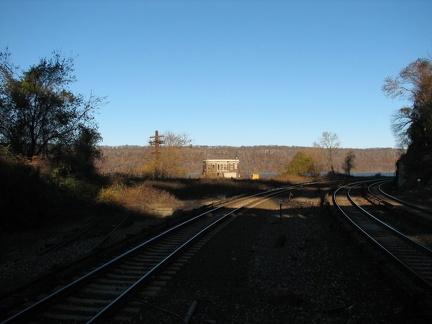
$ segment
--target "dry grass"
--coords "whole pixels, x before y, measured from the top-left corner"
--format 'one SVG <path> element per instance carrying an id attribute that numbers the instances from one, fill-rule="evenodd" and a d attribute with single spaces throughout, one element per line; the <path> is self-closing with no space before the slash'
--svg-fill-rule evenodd
<path id="1" fill-rule="evenodd" d="M 283 181 L 267 180 L 251 180 L 247 179 L 243 180 L 219 179 L 175 179 L 157 180 L 133 179 L 122 176 L 113 177 L 110 185 L 100 190 L 98 197 L 98 202 L 110 205 L 116 205 L 126 210 L 149 215 L 159 214 L 155 210 L 166 209 L 171 209 L 173 210 L 193 208 L 200 204 L 205 204 L 212 200 L 240 195 L 248 193 L 252 193 L 281 185 Z M 298 181 L 304 180 L 299 177 Z M 282 184 L 287 184 L 284 180 Z"/>
<path id="2" fill-rule="evenodd" d="M 175 196 L 166 191 L 154 187 L 151 183 L 145 182 L 138 184 L 129 184 L 117 179 L 109 186 L 100 190 L 98 198 L 98 202 L 118 205 L 135 212 L 144 213 L 149 213 L 153 210 L 159 207 L 166 207 L 175 208 L 180 205 L 180 203 Z"/>

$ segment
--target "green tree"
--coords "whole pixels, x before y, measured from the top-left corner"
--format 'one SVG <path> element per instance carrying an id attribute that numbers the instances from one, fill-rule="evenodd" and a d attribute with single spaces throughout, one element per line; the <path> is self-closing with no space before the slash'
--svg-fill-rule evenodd
<path id="1" fill-rule="evenodd" d="M 351 174 L 351 170 L 354 168 L 355 164 L 355 159 L 356 157 L 353 151 L 351 150 L 350 150 L 345 157 L 343 164 L 342 163 L 342 168 L 346 174 L 350 175 Z"/>
<path id="2" fill-rule="evenodd" d="M 96 174 L 96 160 L 101 158 L 102 154 L 97 144 L 101 139 L 100 134 L 95 129 L 87 128 L 83 126 L 79 126 L 78 135 L 71 145 L 58 145 L 53 149 L 52 160 L 62 167 L 62 172 L 75 174 L 82 177 L 88 178 Z"/>
<path id="3" fill-rule="evenodd" d="M 334 150 L 338 148 L 339 148 L 340 144 L 337 134 L 329 132 L 323 132 L 321 138 L 317 141 L 319 142 L 314 142 L 314 146 L 317 147 L 322 148 L 326 150 L 326 155 L 328 166 L 329 169 L 331 174 L 335 173 L 333 160 Z"/>
<path id="4" fill-rule="evenodd" d="M 74 151 L 77 156 L 85 153 L 75 151 L 81 147 L 85 137 L 88 145 L 93 147 L 85 152 L 91 155 L 85 159 L 89 161 L 98 156 L 95 149 L 97 141 L 101 138 L 97 130 L 97 125 L 94 120 L 94 113 L 104 100 L 91 94 L 89 99 L 85 99 L 83 95 L 74 93 L 69 89 L 69 85 L 77 81 L 74 75 L 74 62 L 72 58 L 64 58 L 59 52 L 54 52 L 51 58 L 41 58 L 38 64 L 30 66 L 28 70 L 20 72 L 10 59 L 10 54 L 7 50 L 0 54 L 0 141 L 9 144 L 12 151 L 28 158 L 39 155 L 55 160 L 67 155 L 64 150 L 71 152 Z"/>
<path id="5" fill-rule="evenodd" d="M 294 156 L 290 163 L 285 167 L 285 173 L 289 175 L 314 175 L 318 174 L 317 166 L 313 157 L 302 152 L 297 152 Z"/>

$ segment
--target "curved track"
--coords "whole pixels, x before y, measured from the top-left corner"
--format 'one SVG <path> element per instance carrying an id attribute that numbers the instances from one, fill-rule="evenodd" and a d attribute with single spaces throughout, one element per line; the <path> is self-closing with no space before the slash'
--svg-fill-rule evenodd
<path id="1" fill-rule="evenodd" d="M 341 187 L 334 192 L 333 201 L 335 205 L 343 215 L 347 221 L 353 225 L 364 237 L 383 253 L 395 264 L 407 274 L 419 286 L 429 292 L 432 292 L 432 251 L 428 248 L 414 241 L 396 229 L 383 222 L 376 216 L 364 208 L 356 201 L 362 199 L 360 198 L 361 187 L 367 183 L 367 180 L 346 185 Z"/>
<path id="2" fill-rule="evenodd" d="M 232 215 L 245 207 L 260 202 L 264 199 L 281 194 L 291 188 L 280 188 L 271 191 L 236 200 L 201 214 L 170 229 L 146 241 L 104 264 L 96 268 L 89 270 L 86 274 L 79 276 L 73 281 L 31 302 L 29 306 L 25 306 L 11 313 L 2 323 L 31 321 L 35 323 L 50 322 L 101 322 L 109 318 L 127 321 L 138 308 L 131 300 L 138 293 L 143 296 L 155 287 L 154 281 L 160 276 L 167 276 L 172 275 L 166 267 L 181 261 L 192 247 L 225 225 L 227 220 L 232 219 Z"/>
<path id="3" fill-rule="evenodd" d="M 409 214 L 409 218 L 414 220 L 427 226 L 432 227 L 432 208 L 420 202 L 409 202 L 394 196 L 389 193 L 383 188 L 388 185 L 390 181 L 381 181 L 379 182 L 375 182 L 369 185 L 367 192 L 373 199 L 395 211 L 397 211 L 408 216 Z"/>

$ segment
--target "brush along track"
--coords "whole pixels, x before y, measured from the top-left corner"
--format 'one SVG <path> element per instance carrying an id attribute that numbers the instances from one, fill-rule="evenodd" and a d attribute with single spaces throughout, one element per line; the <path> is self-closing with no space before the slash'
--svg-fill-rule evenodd
<path id="1" fill-rule="evenodd" d="M 106 263 L 86 273 L 67 285 L 59 287 L 45 296 L 40 296 L 28 306 L 15 311 L 3 323 L 29 321 L 36 322 L 66 322 L 70 321 L 79 322 L 86 322 L 101 321 L 118 313 L 120 309 L 138 293 L 144 294 L 151 293 L 151 289 L 145 289 L 159 273 L 166 278 L 174 272 L 166 267 L 171 264 L 174 268 L 184 262 L 190 253 L 189 249 L 199 240 L 210 233 L 241 208 L 263 199 L 280 194 L 288 189 L 278 189 L 261 194 L 241 199 L 208 211 L 176 226 L 139 245 Z M 133 313 L 133 304 L 128 304 L 129 311 Z M 154 282 L 151 287 L 156 287 Z M 122 320 L 127 320 L 127 316 Z M 165 269 L 165 273 L 161 272 Z"/>

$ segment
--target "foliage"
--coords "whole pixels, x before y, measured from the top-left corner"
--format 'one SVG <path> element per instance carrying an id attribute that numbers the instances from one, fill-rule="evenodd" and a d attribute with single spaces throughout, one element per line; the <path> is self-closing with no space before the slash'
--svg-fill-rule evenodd
<path id="1" fill-rule="evenodd" d="M 351 170 L 354 168 L 355 164 L 355 159 L 356 157 L 353 151 L 352 150 L 346 153 L 348 154 L 345 157 L 343 165 L 342 163 L 342 168 L 346 174 L 350 175 L 351 174 Z"/>
<path id="2" fill-rule="evenodd" d="M 301 151 L 313 156 L 320 170 L 325 170 L 321 166 L 325 161 L 321 156 L 323 151 L 321 148 L 311 147 L 277 146 L 245 146 L 239 147 L 217 146 L 188 146 L 180 148 L 179 153 L 180 168 L 188 174 L 199 176 L 202 170 L 202 160 L 209 158 L 229 158 L 238 157 L 240 161 L 239 168 L 242 178 L 248 178 L 251 173 L 268 173 L 281 174 L 285 172 L 286 163 L 293 159 L 295 154 Z M 102 146 L 103 160 L 98 161 L 98 168 L 102 174 L 124 173 L 135 176 L 144 176 L 151 177 L 154 169 L 151 163 L 154 159 L 153 146 L 124 146 L 114 147 Z M 395 162 L 402 152 L 398 149 L 386 148 L 352 149 L 339 148 L 333 151 L 333 158 L 335 165 L 341 166 L 348 151 L 352 150 L 356 156 L 356 172 L 393 172 L 395 168 Z"/>
<path id="3" fill-rule="evenodd" d="M 53 154 L 51 159 L 58 165 L 62 165 L 65 174 L 73 174 L 83 178 L 90 178 L 96 175 L 97 172 L 96 167 L 96 160 L 101 158 L 102 155 L 100 150 L 97 146 L 97 142 L 101 140 L 99 133 L 94 129 L 88 128 L 84 126 L 80 126 L 78 135 L 71 145 L 59 144 L 52 149 Z"/>
<path id="4" fill-rule="evenodd" d="M 410 146 L 414 149 L 423 149 L 428 146 L 432 146 L 432 61 L 429 59 L 418 59 L 410 64 L 401 71 L 397 77 L 387 77 L 383 86 L 383 90 L 389 97 L 394 98 L 407 99 L 412 102 L 412 107 L 401 107 L 395 114 L 393 118 L 392 129 L 400 144 L 406 147 Z"/>
<path id="5" fill-rule="evenodd" d="M 286 170 L 285 173 L 289 175 L 316 175 L 319 173 L 315 162 L 313 157 L 302 152 L 298 152 L 293 158 L 291 162 L 286 166 Z"/>
<path id="6" fill-rule="evenodd" d="M 60 53 L 54 52 L 51 58 L 41 58 L 38 64 L 30 66 L 28 70 L 19 72 L 17 67 L 10 61 L 10 52 L 0 53 L 0 141 L 10 145 L 10 150 L 31 159 L 35 156 L 40 155 L 65 164 L 71 162 L 70 169 L 81 169 L 85 173 L 90 173 L 94 170 L 85 169 L 91 167 L 93 160 L 98 157 L 96 145 L 100 138 L 93 115 L 103 99 L 92 95 L 86 100 L 82 94 L 75 94 L 68 88 L 75 80 L 73 58 L 63 58 Z"/>
<path id="7" fill-rule="evenodd" d="M 331 174 L 335 174 L 334 165 L 334 160 L 333 162 L 334 154 L 334 150 L 338 148 L 339 148 L 340 144 L 337 134 L 329 132 L 323 132 L 321 137 L 318 142 L 314 142 L 314 146 L 316 147 L 323 148 L 326 150 L 326 154 L 328 166 Z"/>
<path id="8" fill-rule="evenodd" d="M 281 181 L 306 182 L 305 177 L 284 175 L 285 178 L 262 180 L 196 179 L 183 178 L 179 179 L 151 180 L 126 172 L 120 175 L 106 176 L 102 178 L 83 179 L 65 171 L 64 167 L 54 166 L 45 159 L 40 158 L 29 161 L 13 155 L 6 150 L 0 149 L 0 231 L 18 228 L 39 228 L 52 222 L 61 223 L 73 221 L 88 217 L 104 217 L 108 214 L 126 214 L 136 217 L 154 217 L 154 209 L 161 206 L 176 209 L 182 209 L 184 200 L 197 200 L 214 201 L 214 197 L 228 197 L 284 185 Z M 221 147 L 212 149 L 217 156 L 224 154 L 244 157 L 244 165 L 248 163 L 247 156 L 258 156 L 259 160 L 255 160 L 256 166 L 262 163 L 271 168 L 284 160 L 289 160 L 290 155 L 302 151 L 311 156 L 316 148 L 308 152 L 306 148 L 280 147 L 265 147 L 233 148 Z M 130 171 L 142 161 L 152 161 L 152 147 L 123 147 L 104 149 L 106 167 L 112 167 L 111 162 Z M 209 152 L 209 147 L 189 147 L 182 151 L 182 167 L 193 167 L 193 161 L 200 170 L 202 163 L 202 156 Z M 393 150 L 378 149 L 374 150 L 356 150 L 356 155 L 364 156 L 365 160 L 369 162 L 375 160 L 384 161 L 394 154 Z M 252 169 L 254 161 L 250 158 L 249 162 Z M 111 160 L 114 156 L 118 160 Z"/>
<path id="9" fill-rule="evenodd" d="M 76 220 L 87 214 L 88 209 L 93 207 L 99 187 L 96 183 L 70 176 L 64 177 L 58 168 L 52 169 L 44 160 L 35 160 L 31 161 L 0 152 L 0 204 L 1 208 L 0 219 L 0 230 L 12 230 L 16 228 L 37 228 L 53 222 L 65 222 L 72 219 Z M 86 209 L 86 213 L 81 212 Z"/>
<path id="10" fill-rule="evenodd" d="M 130 211 L 147 214 L 152 214 L 153 210 L 159 207 L 170 207 L 174 209 L 182 209 L 182 201 L 189 200 L 210 199 L 214 200 L 218 197 L 228 197 L 243 194 L 246 192 L 255 192 L 269 187 L 270 183 L 265 183 L 263 186 L 263 181 L 234 181 L 226 179 L 177 179 L 151 180 L 140 178 L 132 178 L 125 176 L 116 175 L 112 179 L 111 183 L 100 191 L 98 197 L 98 202 L 108 205 L 122 206 L 126 208 Z"/>
<path id="11" fill-rule="evenodd" d="M 52 176 L 48 176 L 45 180 L 49 180 L 53 186 L 57 187 L 61 191 L 66 194 L 69 198 L 72 198 L 76 201 L 82 200 L 89 201 L 94 201 L 98 193 L 99 189 L 97 183 L 90 182 L 85 179 L 79 178 L 72 175 L 64 176 L 61 169 L 55 169 Z"/>
<path id="12" fill-rule="evenodd" d="M 164 144 L 165 146 L 174 147 L 180 147 L 189 145 L 191 142 L 191 140 L 187 134 L 183 133 L 181 133 L 177 134 L 171 131 L 166 131 L 163 136 L 164 138 Z"/>
<path id="13" fill-rule="evenodd" d="M 163 190 L 157 189 L 146 181 L 141 179 L 137 181 L 132 181 L 126 177 L 120 177 L 118 176 L 113 178 L 110 185 L 100 190 L 97 201 L 104 204 L 122 206 L 134 212 L 151 213 L 151 210 L 158 206 L 174 205 L 178 205 L 176 198 L 168 192 Z"/>
<path id="14" fill-rule="evenodd" d="M 181 159 L 182 157 L 182 151 L 187 150 L 185 146 L 191 142 L 187 134 L 176 134 L 170 131 L 166 131 L 161 137 L 163 138 L 163 146 L 158 148 L 158 152 L 154 152 L 154 159 L 151 164 L 154 169 L 154 177 L 163 179 L 170 178 L 183 177 L 186 175 L 186 171 L 182 167 Z"/>
<path id="15" fill-rule="evenodd" d="M 405 166 L 406 177 L 423 178 L 425 184 L 432 176 L 432 156 L 432 63 L 431 59 L 418 59 L 402 69 L 398 76 L 386 78 L 385 82 L 382 88 L 385 93 L 391 98 L 407 99 L 413 103 L 410 107 L 402 107 L 395 113 L 392 122 L 392 129 L 399 143 L 403 147 L 407 147 L 407 152 L 401 159 Z"/>

